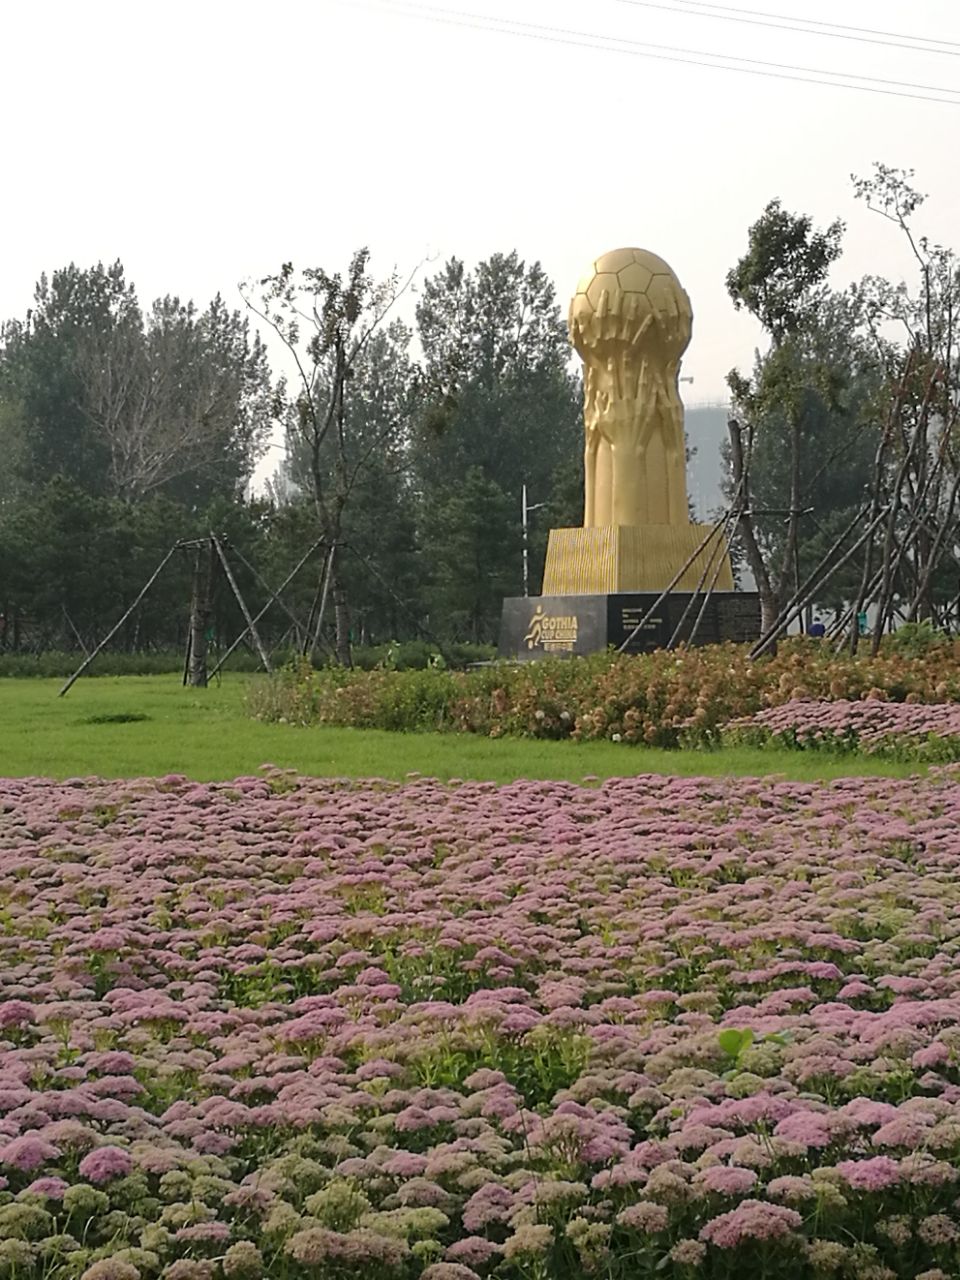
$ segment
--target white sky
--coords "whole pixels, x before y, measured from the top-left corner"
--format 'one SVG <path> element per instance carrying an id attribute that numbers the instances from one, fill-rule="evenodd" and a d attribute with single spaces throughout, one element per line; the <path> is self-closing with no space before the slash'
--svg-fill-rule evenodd
<path id="1" fill-rule="evenodd" d="M 576 31 L 957 89 L 958 106 L 769 79 L 452 26 L 404 15 L 400 0 L 272 1 L 170 0 L 161 6 L 103 0 L 18 4 L 3 5 L 0 75 L 6 104 L 0 282 L 0 318 L 24 314 L 41 271 L 121 258 L 144 303 L 167 291 L 204 303 L 218 290 L 238 306 L 237 281 L 274 270 L 285 260 L 337 269 L 361 244 L 369 244 L 379 273 L 454 254 L 472 263 L 500 249 L 543 261 L 564 305 L 584 268 L 602 251 L 628 244 L 651 249 L 670 261 L 692 298 L 696 327 L 683 372 L 696 378 L 689 401 L 719 398 L 730 366 L 749 366 L 757 336 L 752 322 L 732 312 L 723 277 L 745 248 L 746 229 L 773 196 L 824 224 L 839 214 L 849 225 L 838 285 L 871 271 L 901 277 L 910 267 L 893 228 L 852 200 L 850 173 L 867 173 L 874 159 L 917 170 L 917 184 L 931 196 L 921 218 L 931 236 L 960 249 L 960 169 L 956 162 L 960 104 L 960 59 L 658 11 L 613 0 L 431 0 L 436 10 L 491 15 Z M 954 0 L 725 0 L 745 8 L 960 42 L 960 4 Z"/>

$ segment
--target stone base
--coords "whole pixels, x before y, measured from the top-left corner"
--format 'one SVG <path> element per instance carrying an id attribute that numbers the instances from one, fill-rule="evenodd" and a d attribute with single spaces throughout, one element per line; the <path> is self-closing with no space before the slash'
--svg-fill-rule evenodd
<path id="1" fill-rule="evenodd" d="M 603 595 L 630 592 L 660 592 L 669 586 L 679 569 L 693 556 L 693 561 L 673 589 L 690 592 L 711 587 L 718 592 L 733 592 L 734 585 L 729 556 L 725 545 L 715 581 L 719 557 L 716 538 L 702 551 L 694 555 L 715 526 L 694 524 L 684 525 L 655 524 L 635 527 L 620 526 L 556 529 L 550 531 L 543 583 L 543 596 Z"/>
<path id="2" fill-rule="evenodd" d="M 504 601 L 498 654 L 500 658 L 527 661 L 553 656 L 585 655 L 620 647 L 657 600 L 659 592 L 509 598 Z M 746 643 L 757 639 L 760 633 L 760 605 L 758 593 L 731 591 L 711 594 L 693 642 L 698 645 L 726 642 Z M 632 639 L 625 651 L 629 653 L 647 652 L 667 646 L 691 598 L 691 592 L 674 592 L 664 599 L 639 634 Z M 680 633 L 680 640 L 688 640 L 704 600 L 702 594 L 694 600 Z"/>

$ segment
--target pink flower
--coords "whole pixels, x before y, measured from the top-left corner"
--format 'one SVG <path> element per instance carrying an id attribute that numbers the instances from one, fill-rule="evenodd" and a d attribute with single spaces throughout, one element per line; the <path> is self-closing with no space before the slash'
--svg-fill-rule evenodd
<path id="1" fill-rule="evenodd" d="M 10 1141 L 0 1149 L 0 1161 L 22 1172 L 31 1172 L 51 1160 L 58 1158 L 61 1154 L 58 1148 L 41 1137 L 35 1132 L 30 1132 Z"/>
<path id="2" fill-rule="evenodd" d="M 34 1006 L 24 1001 L 14 999 L 0 1002 L 0 1029 L 4 1030 L 13 1027 L 22 1026 L 35 1020 L 35 1010 Z"/>
<path id="3" fill-rule="evenodd" d="M 913 1066 L 919 1068 L 931 1068 L 949 1062 L 951 1056 L 949 1048 L 941 1042 L 935 1041 L 929 1045 L 916 1051 L 913 1055 L 911 1061 Z"/>
<path id="4" fill-rule="evenodd" d="M 632 1230 L 637 1230 L 647 1235 L 665 1231 L 669 1224 L 669 1211 L 665 1206 L 649 1201 L 640 1201 L 623 1209 L 617 1216 L 618 1224 Z"/>
<path id="5" fill-rule="evenodd" d="M 960 1230 L 954 1222 L 947 1216 L 943 1214 L 935 1214 L 922 1219 L 917 1229 L 917 1234 L 925 1243 L 933 1247 L 955 1243 L 960 1237 Z"/>
<path id="6" fill-rule="evenodd" d="M 872 1138 L 872 1145 L 883 1148 L 900 1147 L 912 1149 L 922 1146 L 934 1121 L 933 1117 L 919 1112 L 908 1115 L 904 1114 L 877 1129 Z"/>
<path id="7" fill-rule="evenodd" d="M 880 1156 L 867 1159 L 845 1161 L 836 1165 L 837 1171 L 853 1189 L 868 1191 L 880 1191 L 895 1185 L 901 1181 L 901 1167 L 895 1160 L 885 1156 Z"/>
<path id="8" fill-rule="evenodd" d="M 62 1200 L 64 1193 L 69 1185 L 64 1179 L 52 1176 L 38 1178 L 26 1188 L 28 1193 L 57 1201 Z"/>
<path id="9" fill-rule="evenodd" d="M 103 1146 L 90 1151 L 79 1163 L 79 1174 L 96 1185 L 105 1183 L 115 1178 L 126 1176 L 132 1169 L 134 1163 L 129 1151 L 115 1146 Z"/>
<path id="10" fill-rule="evenodd" d="M 706 1247 L 698 1241 L 693 1239 L 684 1239 L 677 1242 L 670 1251 L 669 1258 L 679 1265 L 690 1267 L 699 1267 L 706 1257 Z"/>
<path id="11" fill-rule="evenodd" d="M 481 1266 L 500 1253 L 500 1246 L 482 1236 L 467 1236 L 455 1242 L 448 1247 L 444 1256 L 447 1261 L 460 1263 L 469 1266 Z"/>
<path id="12" fill-rule="evenodd" d="M 834 1139 L 836 1123 L 832 1116 L 816 1112 L 796 1111 L 777 1123 L 774 1133 L 778 1137 L 801 1144 L 807 1148 L 820 1149 L 829 1146 Z"/>
<path id="13" fill-rule="evenodd" d="M 321 1268 L 326 1264 L 335 1267 L 339 1263 L 355 1266 L 367 1266 L 375 1276 L 399 1266 L 409 1251 L 406 1242 L 363 1229 L 342 1233 L 315 1227 L 296 1232 L 286 1244 L 285 1251 L 303 1266 Z"/>
<path id="14" fill-rule="evenodd" d="M 177 1230 L 175 1238 L 184 1241 L 203 1241 L 217 1243 L 222 1243 L 230 1238 L 231 1230 L 227 1223 L 212 1221 L 214 1222 L 198 1223 L 182 1227 Z"/>
<path id="15" fill-rule="evenodd" d="M 764 1241 L 784 1238 L 800 1228 L 804 1219 L 794 1210 L 781 1206 L 755 1200 L 745 1200 L 736 1209 L 712 1219 L 700 1230 L 700 1239 L 723 1249 L 735 1248 L 746 1240 L 753 1239 Z"/>
<path id="16" fill-rule="evenodd" d="M 93 1263 L 83 1271 L 79 1280 L 140 1280 L 140 1271 L 131 1263 L 119 1258 L 106 1257 Z"/>
<path id="17" fill-rule="evenodd" d="M 768 1183 L 766 1189 L 767 1195 L 774 1199 L 797 1203 L 810 1199 L 816 1198 L 816 1189 L 810 1179 L 804 1176 L 790 1175 L 784 1175 L 773 1179 Z"/>
<path id="18" fill-rule="evenodd" d="M 757 1174 L 751 1169 L 727 1166 L 712 1166 L 701 1171 L 694 1179 L 694 1185 L 700 1185 L 709 1192 L 722 1195 L 741 1195 L 753 1188 L 757 1181 Z"/>
<path id="19" fill-rule="evenodd" d="M 507 1222 L 514 1205 L 514 1194 L 506 1188 L 494 1183 L 489 1183 L 479 1188 L 470 1198 L 462 1210 L 462 1221 L 464 1229 L 471 1232 L 480 1232 L 491 1223 Z"/>

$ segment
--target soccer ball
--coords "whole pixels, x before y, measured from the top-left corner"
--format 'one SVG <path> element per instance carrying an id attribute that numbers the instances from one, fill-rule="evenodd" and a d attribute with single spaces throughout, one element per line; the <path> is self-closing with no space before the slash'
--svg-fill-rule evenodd
<path id="1" fill-rule="evenodd" d="M 633 346 L 649 333 L 653 344 L 669 359 L 678 360 L 689 343 L 692 323 L 692 311 L 689 299 L 669 265 L 657 255 L 643 249 L 625 248 L 602 255 L 580 281 L 570 306 L 569 326 L 572 343 L 583 358 L 600 355 L 602 348 Z"/>

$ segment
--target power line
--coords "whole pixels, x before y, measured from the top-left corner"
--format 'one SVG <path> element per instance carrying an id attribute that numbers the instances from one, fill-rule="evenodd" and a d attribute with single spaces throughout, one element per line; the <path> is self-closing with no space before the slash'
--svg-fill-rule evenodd
<path id="1" fill-rule="evenodd" d="M 792 31 L 832 38 L 899 48 L 916 52 L 941 54 L 947 56 L 960 57 L 960 42 L 836 23 L 711 3 L 707 0 L 677 0 L 684 8 L 658 0 L 616 0 L 617 3 L 660 10 L 672 13 Z"/>
<path id="2" fill-rule="evenodd" d="M 630 40 L 625 38 L 544 26 L 512 19 L 455 10 L 440 9 L 411 0 L 401 0 L 402 5 L 383 0 L 360 0 L 398 15 L 449 26 L 516 36 L 547 42 L 644 57 L 650 59 L 809 84 L 823 85 L 894 97 L 956 106 L 960 105 L 960 90 L 922 84 L 766 61 L 738 56 Z M 902 92 L 906 89 L 920 89 L 922 93 Z M 351 3 L 355 8 L 358 0 L 336 0 Z M 948 97 L 933 97 L 933 93 L 953 95 Z M 749 65 L 734 66 L 731 61 Z"/>

